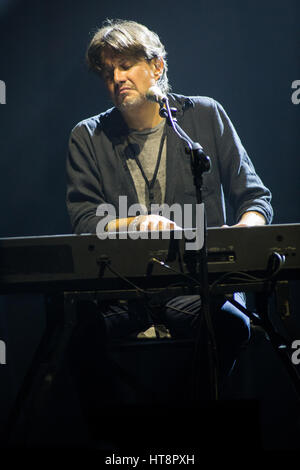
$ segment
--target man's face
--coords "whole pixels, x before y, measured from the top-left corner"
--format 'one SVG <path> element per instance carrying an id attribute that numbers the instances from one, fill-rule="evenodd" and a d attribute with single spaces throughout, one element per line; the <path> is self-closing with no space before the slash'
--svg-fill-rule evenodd
<path id="1" fill-rule="evenodd" d="M 145 95 L 148 89 L 155 84 L 159 77 L 160 73 L 154 61 L 147 61 L 143 59 L 137 59 L 129 56 L 119 55 L 114 55 L 106 53 L 103 58 L 103 71 L 102 75 L 107 88 L 114 103 L 120 110 L 125 110 L 129 107 L 138 106 L 142 104 L 146 101 Z"/>

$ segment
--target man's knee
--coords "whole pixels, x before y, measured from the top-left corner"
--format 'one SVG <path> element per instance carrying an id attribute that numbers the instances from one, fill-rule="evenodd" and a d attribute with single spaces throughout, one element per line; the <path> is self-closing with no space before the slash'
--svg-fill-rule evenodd
<path id="1" fill-rule="evenodd" d="M 245 314 L 237 307 L 233 305 L 227 300 L 223 305 L 220 311 L 220 317 L 219 322 L 220 328 L 224 329 L 224 333 L 228 335 L 233 341 L 236 340 L 239 344 L 244 345 L 249 341 L 251 329 L 250 328 L 250 321 L 249 317 Z"/>
<path id="2" fill-rule="evenodd" d="M 162 319 L 170 331 L 172 336 L 181 337 L 192 337 L 194 329 L 193 325 L 199 316 L 201 308 L 201 300 L 199 295 L 193 295 L 187 296 L 180 296 L 173 298 L 165 305 L 165 309 L 162 313 Z"/>

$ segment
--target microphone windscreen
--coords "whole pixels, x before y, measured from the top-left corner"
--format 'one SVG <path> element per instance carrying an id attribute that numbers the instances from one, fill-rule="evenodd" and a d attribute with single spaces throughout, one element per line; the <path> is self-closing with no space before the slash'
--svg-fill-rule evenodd
<path id="1" fill-rule="evenodd" d="M 155 86 L 150 87 L 146 93 L 146 98 L 151 101 L 155 102 L 160 103 L 164 102 L 166 100 L 166 96 L 163 93 L 159 87 L 154 85 Z"/>

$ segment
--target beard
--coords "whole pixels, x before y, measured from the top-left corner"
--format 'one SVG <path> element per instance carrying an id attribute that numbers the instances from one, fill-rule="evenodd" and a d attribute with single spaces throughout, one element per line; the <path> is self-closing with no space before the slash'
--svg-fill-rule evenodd
<path id="1" fill-rule="evenodd" d="M 116 106 L 120 111 L 124 111 L 133 109 L 140 106 L 145 103 L 146 99 L 146 96 L 139 93 L 140 94 L 135 94 L 132 96 L 126 96 L 122 99 L 121 100 L 117 100 L 116 105 Z"/>

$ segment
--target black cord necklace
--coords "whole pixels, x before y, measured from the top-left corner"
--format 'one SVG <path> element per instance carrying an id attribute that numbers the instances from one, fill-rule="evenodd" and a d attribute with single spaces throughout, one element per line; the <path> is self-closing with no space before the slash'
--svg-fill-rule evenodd
<path id="1" fill-rule="evenodd" d="M 161 138 L 159 150 L 155 168 L 153 175 L 153 176 L 150 182 L 149 181 L 145 173 L 141 163 L 136 153 L 134 153 L 134 157 L 143 177 L 145 181 L 148 190 L 150 207 L 154 200 L 154 191 L 153 191 L 156 180 L 161 160 L 163 147 L 166 136 L 166 132 L 165 129 Z"/>

